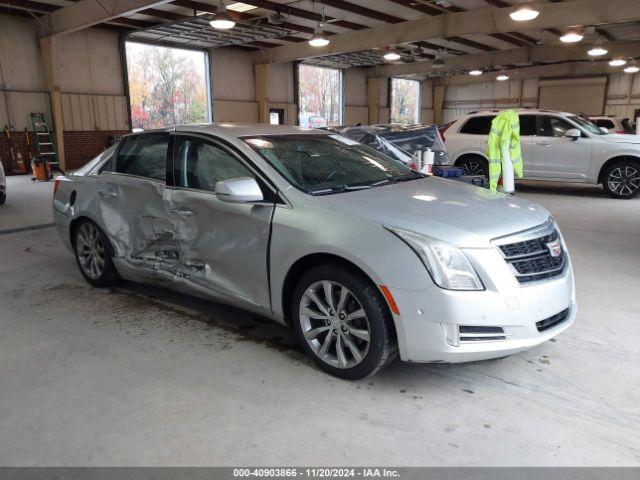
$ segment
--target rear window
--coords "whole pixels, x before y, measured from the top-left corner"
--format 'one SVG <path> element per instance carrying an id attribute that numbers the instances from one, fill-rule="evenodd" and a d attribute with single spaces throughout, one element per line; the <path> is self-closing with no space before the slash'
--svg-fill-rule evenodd
<path id="1" fill-rule="evenodd" d="M 118 152 L 116 162 L 116 172 L 164 181 L 166 177 L 166 163 L 169 138 L 169 133 L 153 133 L 128 136 L 122 141 L 122 145 Z"/>
<path id="2" fill-rule="evenodd" d="M 606 119 L 597 119 L 592 122 L 594 123 L 599 127 L 603 127 L 609 129 L 614 129 L 615 127 L 613 121 Z"/>
<path id="3" fill-rule="evenodd" d="M 491 127 L 491 123 L 495 116 L 479 116 L 475 117 L 471 117 L 463 126 L 460 131 L 460 133 L 469 134 L 484 135 L 488 135 L 490 131 Z"/>

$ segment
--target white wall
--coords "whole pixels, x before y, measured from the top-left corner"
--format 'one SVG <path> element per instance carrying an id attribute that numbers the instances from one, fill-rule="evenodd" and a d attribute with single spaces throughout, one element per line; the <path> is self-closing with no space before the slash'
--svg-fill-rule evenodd
<path id="1" fill-rule="evenodd" d="M 104 29 L 93 28 L 56 38 L 54 73 L 62 94 L 64 130 L 128 130 L 127 108 L 121 68 L 118 34 Z M 26 127 L 30 127 L 29 114 L 33 112 L 44 112 L 51 124 L 50 100 L 45 88 L 41 56 L 34 21 L 30 19 L 0 14 L 0 69 L 2 73 L 0 103 L 0 126 L 7 124 L 16 130 L 22 130 Z"/>
<path id="2" fill-rule="evenodd" d="M 482 109 L 517 107 L 523 107 L 538 108 L 538 79 L 527 79 L 525 80 L 512 80 L 504 82 L 491 82 L 461 85 L 451 85 L 446 87 L 443 115 L 443 124 L 471 111 Z M 620 74 L 608 75 L 605 103 L 605 114 L 632 118 L 635 109 L 640 109 L 640 79 L 639 75 Z"/>

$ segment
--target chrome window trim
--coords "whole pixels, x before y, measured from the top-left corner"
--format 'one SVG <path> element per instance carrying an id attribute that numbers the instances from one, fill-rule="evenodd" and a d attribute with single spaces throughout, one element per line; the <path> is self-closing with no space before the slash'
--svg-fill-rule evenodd
<path id="1" fill-rule="evenodd" d="M 112 175 L 132 178 L 161 184 L 166 186 L 166 180 L 161 180 L 149 177 L 142 176 L 124 173 L 120 172 L 108 171 L 102 171 L 92 176 L 98 177 L 101 175 Z"/>

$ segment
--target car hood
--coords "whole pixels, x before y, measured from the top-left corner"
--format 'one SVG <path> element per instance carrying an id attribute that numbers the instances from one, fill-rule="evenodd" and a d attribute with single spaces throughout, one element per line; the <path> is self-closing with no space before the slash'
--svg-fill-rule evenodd
<path id="1" fill-rule="evenodd" d="M 492 239 L 536 227 L 547 221 L 550 215 L 543 207 L 525 200 L 455 181 L 434 177 L 331 195 L 313 197 L 325 207 L 355 217 L 363 217 L 387 227 L 397 227 L 430 236 L 460 247 L 479 248 L 489 247 Z"/>
<path id="2" fill-rule="evenodd" d="M 608 142 L 613 143 L 619 143 L 640 145 L 640 135 L 628 134 L 608 134 L 603 136 L 602 135 L 602 139 Z"/>

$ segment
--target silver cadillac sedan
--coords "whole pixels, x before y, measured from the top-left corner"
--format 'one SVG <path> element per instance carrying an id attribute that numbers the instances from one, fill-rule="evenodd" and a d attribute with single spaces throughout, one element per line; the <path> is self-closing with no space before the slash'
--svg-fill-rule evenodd
<path id="1" fill-rule="evenodd" d="M 340 378 L 355 379 L 374 374 L 397 356 L 408 362 L 461 362 L 501 357 L 538 345 L 568 328 L 577 314 L 571 261 L 561 234 L 550 214 L 537 204 L 449 180 L 422 175 L 372 149 L 331 132 L 282 126 L 214 124 L 181 126 L 129 135 L 79 170 L 56 180 L 53 208 L 58 232 L 75 255 L 81 273 L 90 284 L 101 287 L 113 285 L 122 279 L 154 284 L 246 309 L 291 327 L 305 352 L 320 368 Z"/>

